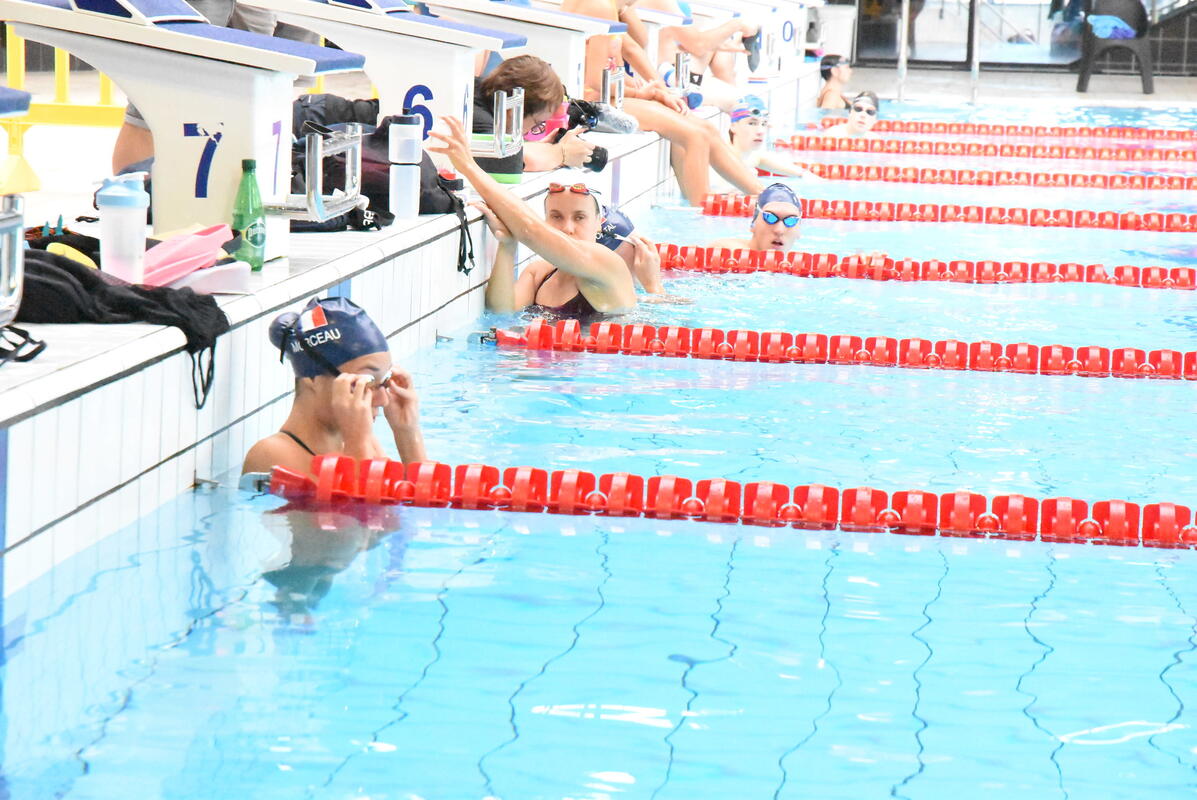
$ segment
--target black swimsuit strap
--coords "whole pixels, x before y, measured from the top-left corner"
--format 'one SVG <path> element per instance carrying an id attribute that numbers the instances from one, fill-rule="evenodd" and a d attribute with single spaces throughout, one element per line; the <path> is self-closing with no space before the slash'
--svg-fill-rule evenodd
<path id="1" fill-rule="evenodd" d="M 315 456 L 317 454 L 297 436 L 291 432 L 284 429 L 279 431 L 290 438 L 297 444 L 311 455 Z"/>
<path id="2" fill-rule="evenodd" d="M 558 268 L 553 268 L 540 282 L 537 286 L 534 292 L 533 302 L 536 303 L 536 297 L 543 286 L 558 270 Z"/>

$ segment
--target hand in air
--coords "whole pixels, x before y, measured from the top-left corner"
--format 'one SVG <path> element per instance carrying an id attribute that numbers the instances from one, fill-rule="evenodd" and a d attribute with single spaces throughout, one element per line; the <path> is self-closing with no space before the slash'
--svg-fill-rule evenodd
<path id="1" fill-rule="evenodd" d="M 440 120 L 448 130 L 447 134 L 433 129 L 428 132 L 429 137 L 444 143 L 438 146 L 425 145 L 425 149 L 430 152 L 446 155 L 456 170 L 461 173 L 469 166 L 474 166 L 475 162 L 471 153 L 470 140 L 460 119 L 450 116 L 441 116 Z"/>
<path id="2" fill-rule="evenodd" d="M 558 143 L 562 149 L 562 161 L 564 166 L 579 168 L 588 160 L 595 149 L 595 145 L 579 138 L 581 133 L 585 133 L 588 129 L 581 127 L 575 127 L 566 132 Z"/>
<path id="3" fill-rule="evenodd" d="M 506 226 L 484 202 L 474 202 L 470 204 L 482 213 L 487 224 L 495 238 L 501 245 L 505 245 L 514 242 L 514 238 L 509 230 Z"/>

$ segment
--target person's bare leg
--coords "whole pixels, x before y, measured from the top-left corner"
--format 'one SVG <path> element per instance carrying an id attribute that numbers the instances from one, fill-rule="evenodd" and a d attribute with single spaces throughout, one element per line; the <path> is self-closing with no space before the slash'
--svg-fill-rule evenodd
<path id="1" fill-rule="evenodd" d="M 719 50 L 733 35 L 750 36 L 759 30 L 758 24 L 735 18 L 705 30 L 694 30 L 693 26 L 670 26 L 662 29 L 662 35 L 667 33 L 681 49 L 693 56 L 708 58 Z"/>
<path id="2" fill-rule="evenodd" d="M 734 86 L 737 82 L 735 68 L 735 54 L 730 52 L 720 52 L 715 54 L 711 59 L 708 70 L 710 74 L 725 82 Z"/>
<path id="3" fill-rule="evenodd" d="M 698 205 L 709 192 L 710 144 L 707 136 L 701 126 L 695 124 L 689 117 L 685 117 L 653 101 L 625 98 L 623 110 L 637 119 L 642 129 L 657 133 L 670 141 L 673 146 L 682 152 L 671 155 L 677 179 L 683 195 L 689 204 Z"/>
<path id="4" fill-rule="evenodd" d="M 719 175 L 746 194 L 758 194 L 764 187 L 753 170 L 745 165 L 739 158 L 735 151 L 714 125 L 704 120 L 697 120 L 708 141 L 710 163 Z"/>
<path id="5" fill-rule="evenodd" d="M 125 122 L 119 132 L 114 147 L 112 158 L 112 166 L 114 174 L 131 164 L 138 162 L 153 156 L 154 152 L 154 147 L 152 135 L 149 129 L 133 125 Z"/>

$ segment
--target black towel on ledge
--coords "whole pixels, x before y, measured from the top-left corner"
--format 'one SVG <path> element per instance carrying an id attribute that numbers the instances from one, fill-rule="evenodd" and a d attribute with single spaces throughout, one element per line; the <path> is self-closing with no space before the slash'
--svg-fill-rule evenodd
<path id="1" fill-rule="evenodd" d="M 190 288 L 176 289 L 127 284 L 118 279 L 65 257 L 43 251 L 25 250 L 24 292 L 16 320 L 31 323 L 120 323 L 141 322 L 178 327 L 187 339 L 186 349 L 193 359 L 193 389 L 197 408 L 202 408 L 210 392 L 213 379 L 214 348 L 218 336 L 229 329 L 229 321 L 212 296 L 194 293 Z M 206 352 L 207 364 L 201 367 Z"/>

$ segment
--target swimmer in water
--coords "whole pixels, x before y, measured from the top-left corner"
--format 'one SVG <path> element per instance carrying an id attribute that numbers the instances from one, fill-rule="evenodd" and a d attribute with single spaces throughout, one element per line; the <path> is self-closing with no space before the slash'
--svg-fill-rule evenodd
<path id="1" fill-rule="evenodd" d="M 768 113 L 763 100 L 753 95 L 748 95 L 739 99 L 730 114 L 729 139 L 744 165 L 756 170 L 759 176 L 768 175 L 794 177 L 817 181 L 821 179 L 789 160 L 765 149 L 766 132 L 768 127 Z"/>
<path id="2" fill-rule="evenodd" d="M 552 183 L 548 185 L 543 219 L 481 169 L 470 152 L 470 142 L 459 118 L 441 117 L 449 133 L 432 130 L 428 135 L 442 143 L 425 149 L 448 156 L 454 168 L 480 195 L 484 204 L 478 205 L 499 245 L 486 290 L 487 309 L 505 314 L 533 306 L 559 318 L 584 318 L 599 313 L 614 313 L 635 307 L 637 299 L 632 276 L 623 260 L 596 241 L 602 220 L 597 192 L 582 183 L 567 185 Z M 514 269 L 517 243 L 522 243 L 539 255 L 516 278 Z"/>
<path id="3" fill-rule="evenodd" d="M 880 102 L 875 93 L 868 91 L 857 94 L 851 101 L 848 117 L 845 122 L 831 127 L 825 130 L 824 135 L 838 137 L 871 137 L 873 128 L 878 121 Z"/>
<path id="4" fill-rule="evenodd" d="M 791 249 L 799 237 L 802 212 L 800 199 L 792 189 L 784 184 L 774 183 L 765 188 L 759 195 L 750 226 L 750 238 L 725 238 L 712 243 L 710 247 L 734 249 L 787 251 Z"/>
<path id="5" fill-rule="evenodd" d="M 300 314 L 289 312 L 278 316 L 270 326 L 270 340 L 291 363 L 295 376 L 295 393 L 292 409 L 280 430 L 252 445 L 243 464 L 243 473 L 270 471 L 276 465 L 309 475 L 313 455 L 342 454 L 361 460 L 388 457 L 374 433 L 374 422 L 381 411 L 391 431 L 401 460 L 406 463 L 426 459 L 419 419 L 418 397 L 409 374 L 393 364 L 387 341 L 377 326 L 362 309 L 344 297 L 312 299 Z"/>

